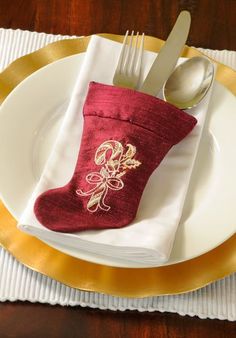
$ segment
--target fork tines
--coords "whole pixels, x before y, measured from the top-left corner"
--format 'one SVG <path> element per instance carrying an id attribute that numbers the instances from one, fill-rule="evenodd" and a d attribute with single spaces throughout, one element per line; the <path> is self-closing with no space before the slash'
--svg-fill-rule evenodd
<path id="1" fill-rule="evenodd" d="M 134 31 L 132 31 L 129 40 L 128 37 L 129 31 L 126 31 L 119 59 L 113 80 L 113 84 L 119 86 L 126 87 L 134 89 L 137 87 L 139 79 L 141 69 L 143 49 L 144 47 L 144 33 L 142 34 L 140 43 L 140 47 L 138 47 L 139 35 L 139 31 L 134 38 Z"/>

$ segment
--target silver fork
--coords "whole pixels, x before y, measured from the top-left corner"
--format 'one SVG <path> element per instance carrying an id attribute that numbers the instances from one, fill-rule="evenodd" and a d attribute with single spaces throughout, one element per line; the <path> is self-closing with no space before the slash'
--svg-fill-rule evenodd
<path id="1" fill-rule="evenodd" d="M 125 35 L 120 55 L 116 70 L 113 79 L 113 84 L 117 86 L 134 89 L 137 87 L 139 80 L 141 68 L 142 61 L 142 57 L 144 45 L 144 32 L 141 37 L 140 48 L 138 46 L 139 33 L 136 34 L 136 38 L 134 40 L 134 31 L 131 32 L 129 43 L 127 42 L 128 38 L 129 31 L 127 31 Z"/>

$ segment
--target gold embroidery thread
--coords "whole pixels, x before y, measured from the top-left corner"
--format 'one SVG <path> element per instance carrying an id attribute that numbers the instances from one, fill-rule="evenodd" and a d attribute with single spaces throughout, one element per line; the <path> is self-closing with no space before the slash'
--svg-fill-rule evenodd
<path id="1" fill-rule="evenodd" d="M 91 196 L 87 204 L 87 210 L 91 212 L 95 212 L 99 209 L 106 211 L 110 210 L 111 207 L 105 203 L 105 198 L 109 190 L 113 190 L 116 191 L 120 190 L 124 187 L 124 183 L 121 178 L 128 170 L 135 169 L 142 163 L 134 158 L 136 151 L 136 147 L 130 144 L 126 144 L 126 151 L 121 143 L 117 141 L 113 140 L 108 140 L 101 144 L 96 151 L 94 160 L 96 165 L 102 166 L 99 172 L 93 172 L 89 173 L 86 177 L 86 181 L 90 184 L 95 185 L 93 188 L 85 192 L 81 189 L 77 189 L 76 192 L 79 196 Z"/>

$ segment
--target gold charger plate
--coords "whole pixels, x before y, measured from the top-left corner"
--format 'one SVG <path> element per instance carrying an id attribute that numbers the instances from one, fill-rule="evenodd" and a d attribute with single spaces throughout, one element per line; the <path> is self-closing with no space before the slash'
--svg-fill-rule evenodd
<path id="1" fill-rule="evenodd" d="M 83 290 L 99 292 L 118 296 L 133 297 L 144 297 L 153 295 L 176 294 L 194 290 L 236 271 L 236 234 L 221 245 L 205 254 L 191 260 L 168 266 L 153 268 L 141 268 L 135 269 L 110 267 L 80 260 L 62 253 L 50 247 L 41 241 L 18 230 L 16 226 L 17 222 L 0 201 L 0 244 L 22 263 L 32 269 L 57 280 L 69 286 Z M 15 61 L 0 74 L 0 101 L 4 100 L 9 93 L 25 78 L 42 67 L 61 58 L 86 51 L 90 37 L 72 39 L 55 42 L 35 52 L 20 58 Z M 236 95 L 236 73 L 230 68 L 218 63 L 217 80 L 227 87 Z M 145 43 L 145 49 L 155 52 L 159 51 L 164 42 L 158 38 L 147 37 Z M 181 56 L 190 57 L 201 54 L 196 50 L 186 46 Z M 99 34 L 102 36 L 118 42 L 123 41 L 123 36 L 108 34 Z"/>

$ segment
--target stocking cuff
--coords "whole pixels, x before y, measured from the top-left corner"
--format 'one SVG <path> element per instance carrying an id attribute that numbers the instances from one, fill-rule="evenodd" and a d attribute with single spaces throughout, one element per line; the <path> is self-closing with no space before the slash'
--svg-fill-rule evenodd
<path id="1" fill-rule="evenodd" d="M 133 90 L 92 82 L 89 85 L 89 89 L 84 108 L 84 116 L 99 116 L 103 118 L 108 118 L 120 120 L 128 122 L 149 130 L 166 141 L 176 144 L 182 140 L 193 128 L 197 122 L 195 118 L 166 102 L 153 96 Z"/>

